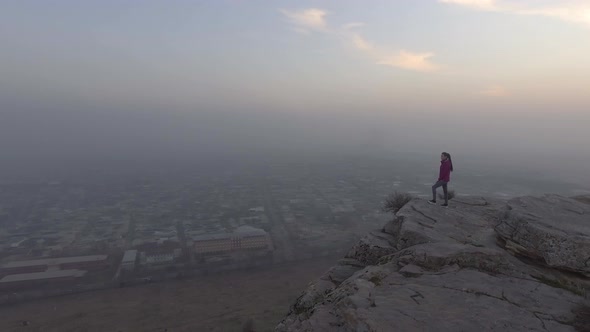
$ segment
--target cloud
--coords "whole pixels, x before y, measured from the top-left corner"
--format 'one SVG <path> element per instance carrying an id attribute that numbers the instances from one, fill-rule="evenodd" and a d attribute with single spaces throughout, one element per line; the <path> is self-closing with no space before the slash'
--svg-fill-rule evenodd
<path id="1" fill-rule="evenodd" d="M 434 72 L 442 67 L 434 63 L 430 60 L 435 54 L 431 52 L 417 53 L 405 50 L 400 50 L 396 52 L 387 51 L 367 40 L 358 30 L 366 25 L 361 22 L 354 22 L 343 25 L 339 28 L 333 28 L 329 26 L 325 19 L 327 12 L 321 9 L 313 8 L 308 9 L 296 10 L 279 10 L 295 27 L 295 31 L 308 34 L 313 31 L 320 32 L 343 40 L 357 50 L 362 52 L 374 60 L 377 64 L 389 66 L 407 70 L 423 72 Z"/>
<path id="2" fill-rule="evenodd" d="M 296 11 L 282 10 L 279 11 L 288 18 L 291 22 L 293 24 L 297 26 L 298 30 L 302 31 L 309 32 L 309 30 L 316 30 L 321 31 L 326 29 L 327 25 L 325 19 L 327 12 L 323 10 L 314 8 L 299 10 Z"/>
<path id="3" fill-rule="evenodd" d="M 409 70 L 412 70 L 424 72 L 430 72 L 438 70 L 439 66 L 433 63 L 428 59 L 435 55 L 432 53 L 415 53 L 405 50 L 401 50 L 398 54 L 391 56 L 385 57 L 377 62 L 377 64 L 391 66 Z"/>
<path id="4" fill-rule="evenodd" d="M 520 15 L 529 15 L 550 17 L 576 23 L 585 24 L 590 26 L 590 2 L 587 0 L 573 0 L 571 1 L 557 0 L 541 3 L 535 1 L 495 0 L 439 0 L 439 2 L 449 4 L 460 5 L 472 8 L 478 10 L 502 12 Z"/>
<path id="5" fill-rule="evenodd" d="M 495 7 L 496 1 L 494 0 L 439 0 L 439 2 L 446 3 L 462 5 L 484 10 L 493 10 Z"/>
<path id="6" fill-rule="evenodd" d="M 373 45 L 365 39 L 360 34 L 356 33 L 352 33 L 350 36 L 350 39 L 354 47 L 362 51 L 372 51 L 375 49 Z"/>
<path id="7" fill-rule="evenodd" d="M 550 7 L 544 8 L 520 10 L 520 14 L 531 15 L 539 15 L 557 18 L 567 21 L 585 24 L 590 26 L 590 4 L 568 7 Z"/>
<path id="8" fill-rule="evenodd" d="M 429 52 L 425 53 L 417 53 L 405 50 L 401 50 L 393 54 L 383 51 L 364 38 L 363 36 L 356 32 L 349 34 L 348 37 L 353 46 L 358 50 L 363 52 L 375 59 L 377 64 L 389 66 L 403 69 L 424 72 L 434 72 L 442 67 L 430 61 L 430 58 L 434 56 L 434 53 Z"/>
<path id="9" fill-rule="evenodd" d="M 479 92 L 479 94 L 491 97 L 501 97 L 508 96 L 509 94 L 507 90 L 503 87 L 498 85 L 495 85 Z"/>
<path id="10" fill-rule="evenodd" d="M 435 54 L 431 52 L 421 53 L 417 53 L 405 50 L 401 50 L 395 53 L 387 52 L 380 49 L 367 40 L 357 32 L 349 34 L 349 38 L 352 44 L 357 50 L 365 52 L 368 55 L 375 59 L 377 64 L 384 65 L 409 70 L 424 72 L 431 72 L 439 70 L 441 66 L 433 63 L 430 59 Z"/>

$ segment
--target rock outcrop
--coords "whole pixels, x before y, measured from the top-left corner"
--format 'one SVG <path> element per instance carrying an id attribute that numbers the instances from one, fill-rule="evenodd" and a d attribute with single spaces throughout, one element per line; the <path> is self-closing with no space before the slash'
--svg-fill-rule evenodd
<path id="1" fill-rule="evenodd" d="M 414 200 L 404 206 L 383 229 L 368 234 L 340 261 L 305 291 L 292 307 L 290 313 L 276 328 L 277 332 L 301 331 L 575 331 L 580 318 L 575 316 L 586 303 L 586 294 L 590 284 L 590 206 L 579 201 L 555 195 L 540 197 L 523 197 L 505 201 L 484 198 L 454 199 L 449 209 L 430 205 L 424 200 Z"/>
<path id="2" fill-rule="evenodd" d="M 590 275 L 590 206 L 581 204 L 574 200 L 553 195 L 541 198 L 529 197 L 521 197 L 510 201 L 507 206 L 507 217 L 496 228 L 497 233 L 504 243 L 504 247 L 517 254 L 536 259 L 547 265 L 552 267 Z"/>

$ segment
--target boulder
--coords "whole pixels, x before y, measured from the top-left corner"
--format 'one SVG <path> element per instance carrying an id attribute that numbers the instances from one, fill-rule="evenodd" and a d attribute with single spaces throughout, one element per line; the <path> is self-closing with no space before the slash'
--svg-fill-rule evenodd
<path id="1" fill-rule="evenodd" d="M 584 204 L 574 199 L 553 195 L 548 195 L 541 197 L 521 197 L 513 199 L 508 202 L 505 216 L 499 225 L 495 228 L 502 246 L 514 254 L 525 256 L 551 267 L 590 275 L 590 205 Z"/>

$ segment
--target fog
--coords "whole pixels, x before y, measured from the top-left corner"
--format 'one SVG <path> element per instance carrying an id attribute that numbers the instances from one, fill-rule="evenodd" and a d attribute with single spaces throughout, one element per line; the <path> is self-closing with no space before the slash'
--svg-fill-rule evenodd
<path id="1" fill-rule="evenodd" d="M 590 89 L 590 19 L 578 13 L 590 12 L 584 1 L 370 1 L 313 2 L 309 1 L 41 1 L 11 0 L 0 3 L 0 317 L 0 330 L 123 330 L 167 329 L 249 331 L 255 316 L 258 331 L 271 331 L 311 280 L 317 279 L 368 232 L 382 228 L 393 216 L 383 210 L 384 199 L 395 192 L 431 210 L 449 208 L 450 216 L 461 216 L 461 209 L 479 205 L 486 196 L 486 215 L 512 197 L 552 193 L 570 197 L 590 194 Z M 454 169 L 450 180 L 449 205 L 429 205 L 443 150 L 451 154 Z"/>
<path id="2" fill-rule="evenodd" d="M 418 159 L 425 163 L 436 161 L 441 150 L 451 152 L 458 164 L 534 173 L 540 177 L 587 183 L 586 166 L 590 161 L 588 96 L 589 77 L 581 74 L 590 70 L 587 26 L 568 17 L 512 16 L 508 13 L 461 12 L 443 2 L 402 4 L 384 2 L 367 9 L 353 2 L 311 10 L 296 2 L 277 9 L 260 2 L 249 4 L 238 2 L 151 4 L 45 4 L 8 1 L 1 12 L 0 39 L 4 54 L 0 58 L 0 139 L 3 179 L 17 173 L 39 174 L 50 167 L 79 169 L 84 162 L 108 169 L 124 163 L 134 164 L 199 161 L 227 158 L 277 157 L 357 155 Z M 510 33 L 490 33 L 510 26 Z M 433 25 L 425 31 L 423 20 Z"/>
<path id="3" fill-rule="evenodd" d="M 190 163 L 227 158 L 237 161 L 250 158 L 328 158 L 342 155 L 393 158 L 402 162 L 406 158 L 423 158 L 423 163 L 434 163 L 441 151 L 449 151 L 454 157 L 455 163 L 504 170 L 536 172 L 541 179 L 552 178 L 589 183 L 585 173 L 590 162 L 586 114 L 552 115 L 539 115 L 532 112 L 527 116 L 515 116 L 508 112 L 493 114 L 438 110 L 417 112 L 398 111 L 394 104 L 390 112 L 363 110 L 339 110 L 315 113 L 293 113 L 269 110 L 235 110 L 213 109 L 189 111 L 157 110 L 101 109 L 100 105 L 81 106 L 77 107 L 52 105 L 30 108 L 14 105 L 4 107 L 0 131 L 0 146 L 3 158 L 2 168 L 4 180 L 9 180 L 9 176 L 25 170 L 34 174 L 43 173 L 44 168 L 58 166 L 64 170 L 92 163 L 97 167 L 117 167 L 118 163 Z"/>

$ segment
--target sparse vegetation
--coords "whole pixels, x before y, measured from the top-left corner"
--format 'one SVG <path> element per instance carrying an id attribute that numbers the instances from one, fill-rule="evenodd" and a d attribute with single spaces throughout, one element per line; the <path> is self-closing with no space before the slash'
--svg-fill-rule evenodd
<path id="1" fill-rule="evenodd" d="M 456 194 L 454 190 L 448 190 L 447 195 L 448 196 L 448 200 L 455 198 Z M 440 193 L 438 195 L 439 199 L 443 199 L 444 201 L 444 194 Z"/>
<path id="2" fill-rule="evenodd" d="M 377 275 L 375 275 L 373 276 L 368 280 L 377 286 L 379 286 L 381 283 L 381 277 Z"/>
<path id="3" fill-rule="evenodd" d="M 576 330 L 580 332 L 586 332 L 590 331 L 590 304 L 586 303 L 580 305 L 574 309 L 575 316 L 573 324 Z"/>
<path id="4" fill-rule="evenodd" d="M 245 323 L 242 328 L 242 332 L 255 332 L 254 326 L 254 322 L 252 318 L 249 318 Z"/>
<path id="5" fill-rule="evenodd" d="M 509 209 L 506 209 L 499 211 L 497 215 L 497 219 L 500 221 L 504 221 L 508 219 L 510 216 L 510 211 Z"/>
<path id="6" fill-rule="evenodd" d="M 392 194 L 388 195 L 384 203 L 383 207 L 383 211 L 388 212 L 396 213 L 404 206 L 414 198 L 411 194 L 407 193 L 401 193 L 396 191 Z"/>
<path id="7" fill-rule="evenodd" d="M 578 201 L 586 204 L 590 204 L 590 195 L 588 196 L 577 196 L 572 198 L 576 200 Z"/>
<path id="8" fill-rule="evenodd" d="M 586 297 L 586 290 L 575 284 L 563 279 L 559 278 L 552 279 L 542 275 L 537 276 L 532 276 L 540 282 L 552 287 L 559 288 L 569 291 L 577 295 Z M 588 318 L 590 324 L 590 316 L 587 316 L 587 320 Z M 589 329 L 584 331 L 590 331 Z M 590 314 L 590 311 L 587 312 Z"/>

